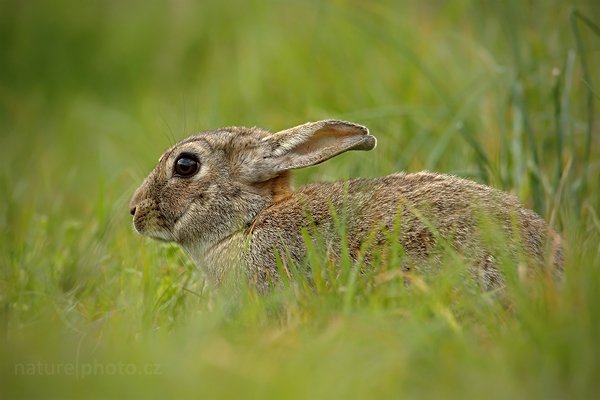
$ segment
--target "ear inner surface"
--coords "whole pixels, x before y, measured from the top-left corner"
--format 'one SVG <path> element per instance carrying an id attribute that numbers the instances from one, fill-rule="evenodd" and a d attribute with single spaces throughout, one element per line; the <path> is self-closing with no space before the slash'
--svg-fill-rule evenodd
<path id="1" fill-rule="evenodd" d="M 365 141 L 356 141 L 356 133 L 328 128 L 317 131 L 309 140 L 301 143 L 293 149 L 293 153 L 300 155 L 304 155 L 317 152 L 320 149 L 325 152 L 330 149 L 331 152 L 339 151 L 339 149 L 346 149 L 342 151 L 356 149 L 353 147 L 363 144 Z M 366 138 L 370 136 L 365 136 L 362 138 Z"/>

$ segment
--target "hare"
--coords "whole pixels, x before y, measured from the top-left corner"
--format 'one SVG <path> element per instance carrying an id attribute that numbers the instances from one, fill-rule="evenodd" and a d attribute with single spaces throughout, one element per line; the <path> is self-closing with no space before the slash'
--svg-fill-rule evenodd
<path id="1" fill-rule="evenodd" d="M 293 191 L 290 185 L 290 170 L 316 165 L 348 150 L 373 150 L 377 139 L 363 126 L 339 120 L 311 122 L 275 133 L 258 128 L 230 127 L 197 134 L 174 145 L 160 157 L 158 164 L 134 194 L 130 204 L 134 227 L 142 235 L 165 241 L 176 242 L 183 247 L 212 283 L 221 284 L 234 270 L 242 271 L 245 278 L 261 292 L 281 281 L 281 263 L 291 260 L 302 266 L 307 251 L 302 232 L 314 232 L 326 241 L 333 257 L 339 256 L 341 249 L 340 233 L 334 219 L 345 215 L 348 252 L 353 259 L 369 263 L 369 250 L 364 247 L 368 237 L 377 246 L 385 245 L 390 231 L 397 228 L 404 269 L 440 264 L 440 247 L 449 246 L 468 259 L 477 282 L 486 289 L 498 287 L 503 281 L 493 247 L 484 239 L 479 227 L 482 217 L 488 218 L 506 235 L 509 254 L 515 259 L 525 254 L 529 264 L 547 265 L 557 272 L 562 269 L 562 247 L 559 236 L 536 214 L 520 205 L 514 196 L 486 186 L 453 176 L 426 172 L 393 174 L 385 177 L 310 184 Z"/>

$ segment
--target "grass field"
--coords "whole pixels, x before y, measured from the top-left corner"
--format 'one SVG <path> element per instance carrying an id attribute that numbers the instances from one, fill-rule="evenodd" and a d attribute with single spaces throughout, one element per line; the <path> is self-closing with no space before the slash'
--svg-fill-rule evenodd
<path id="1" fill-rule="evenodd" d="M 0 398 L 204 397 L 209 398 L 594 398 L 600 391 L 600 41 L 600 7 L 594 1 L 342 1 L 85 1 L 0 1 Z M 345 276 L 316 288 L 290 285 L 261 297 L 248 291 L 232 297 L 225 291 L 205 291 L 203 277 L 179 248 L 142 238 L 133 232 L 127 206 L 130 196 L 167 146 L 194 132 L 229 125 L 261 126 L 274 130 L 325 117 L 344 119 L 367 125 L 380 142 L 375 152 L 352 152 L 295 174 L 295 184 L 427 169 L 467 177 L 512 192 L 560 231 L 566 246 L 565 282 L 508 283 L 506 301 L 476 290 L 457 273 L 464 266 L 454 265 L 408 289 L 393 273 L 374 284 Z M 397 266 L 381 265 L 383 273 Z"/>

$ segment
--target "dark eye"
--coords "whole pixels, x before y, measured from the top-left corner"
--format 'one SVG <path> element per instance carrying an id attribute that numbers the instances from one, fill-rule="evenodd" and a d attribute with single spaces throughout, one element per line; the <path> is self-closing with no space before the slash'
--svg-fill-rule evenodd
<path id="1" fill-rule="evenodd" d="M 174 170 L 176 176 L 187 177 L 194 175 L 199 169 L 199 164 L 197 160 L 188 155 L 182 155 L 175 161 Z"/>

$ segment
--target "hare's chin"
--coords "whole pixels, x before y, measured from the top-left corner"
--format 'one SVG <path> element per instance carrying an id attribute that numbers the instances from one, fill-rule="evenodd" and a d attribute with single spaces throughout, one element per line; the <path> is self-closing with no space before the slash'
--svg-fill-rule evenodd
<path id="1" fill-rule="evenodd" d="M 176 240 L 175 239 L 171 233 L 166 231 L 156 230 L 152 230 L 150 231 L 146 231 L 141 234 L 144 236 L 149 237 L 156 240 L 167 242 L 173 242 Z"/>

